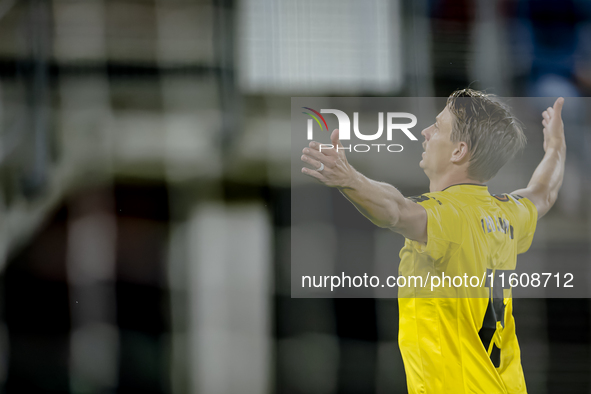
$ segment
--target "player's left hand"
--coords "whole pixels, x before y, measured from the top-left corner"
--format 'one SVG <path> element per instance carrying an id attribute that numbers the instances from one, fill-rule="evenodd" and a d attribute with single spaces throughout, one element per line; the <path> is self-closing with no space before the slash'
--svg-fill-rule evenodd
<path id="1" fill-rule="evenodd" d="M 348 163 L 343 146 L 339 139 L 339 130 L 335 129 L 331 135 L 332 148 L 329 144 L 321 144 L 315 141 L 311 141 L 308 147 L 303 149 L 303 154 L 300 159 L 314 168 L 303 167 L 301 172 L 316 179 L 322 183 L 330 187 L 347 187 L 356 173 L 353 167 Z M 325 169 L 319 170 L 323 164 Z"/>
<path id="2" fill-rule="evenodd" d="M 564 126 L 561 113 L 564 102 L 564 98 L 560 97 L 555 102 L 553 107 L 548 107 L 542 114 L 543 120 L 542 120 L 544 139 L 543 147 L 546 152 L 548 148 L 559 149 L 564 149 L 565 145 Z"/>

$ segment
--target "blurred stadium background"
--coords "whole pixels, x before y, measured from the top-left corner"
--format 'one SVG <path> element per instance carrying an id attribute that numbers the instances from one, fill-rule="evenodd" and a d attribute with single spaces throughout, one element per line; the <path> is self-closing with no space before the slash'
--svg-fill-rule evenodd
<path id="1" fill-rule="evenodd" d="M 289 1 L 267 0 L 0 0 L 0 391 L 10 393 L 406 393 L 406 383 L 397 343 L 397 299 L 291 299 L 289 286 L 290 200 L 290 96 L 444 96 L 467 85 L 503 96 L 529 97 L 588 96 L 591 91 L 591 2 L 579 0 L 311 0 Z M 589 300 L 517 299 L 514 308 L 530 393 L 591 393 L 591 313 Z M 567 125 L 569 152 L 566 180 L 556 209 L 544 220 L 528 258 L 558 263 L 567 260 L 590 264 L 589 179 L 589 129 Z M 572 110 L 564 124 L 588 124 L 589 112 Z M 326 188 L 336 213 L 347 202 Z M 416 187 L 417 180 L 399 176 L 396 185 L 402 189 Z M 360 232 L 374 230 L 362 220 L 349 225 Z M 541 136 L 529 135 L 531 143 L 541 147 Z"/>

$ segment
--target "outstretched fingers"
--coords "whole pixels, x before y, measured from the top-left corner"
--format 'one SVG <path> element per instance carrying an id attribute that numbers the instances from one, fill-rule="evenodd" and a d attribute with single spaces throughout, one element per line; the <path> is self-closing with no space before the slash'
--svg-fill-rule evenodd
<path id="1" fill-rule="evenodd" d="M 322 144 L 315 141 L 311 141 L 309 144 L 309 148 L 325 156 L 336 156 L 338 155 L 332 144 Z"/>
<path id="2" fill-rule="evenodd" d="M 547 112 L 549 116 L 549 120 L 551 120 L 554 116 L 554 109 L 552 107 L 548 107 L 545 112 Z"/>
<path id="3" fill-rule="evenodd" d="M 313 148 L 304 148 L 303 150 L 303 154 L 312 158 L 318 161 L 319 162 L 325 162 L 326 164 L 327 156 L 329 155 L 324 154 L 324 148 L 322 153 L 319 151 Z"/>
<path id="4" fill-rule="evenodd" d="M 563 97 L 559 97 L 555 102 L 553 107 L 553 111 L 555 112 L 557 116 L 561 116 L 561 113 L 564 102 L 564 98 Z"/>
<path id="5" fill-rule="evenodd" d="M 302 173 L 316 179 L 322 183 L 330 187 L 343 187 L 350 184 L 355 175 L 355 170 L 349 164 L 346 158 L 343 147 L 340 143 L 339 139 L 338 130 L 334 130 L 331 136 L 331 140 L 332 144 L 321 144 L 315 141 L 311 141 L 308 147 L 303 148 L 302 161 L 310 165 L 312 168 L 305 167 L 301 169 Z"/>
<path id="6" fill-rule="evenodd" d="M 301 169 L 302 173 L 316 179 L 323 182 L 324 178 L 321 173 L 315 170 L 305 167 Z"/>
<path id="7" fill-rule="evenodd" d="M 310 165 L 314 168 L 319 168 L 321 167 L 321 163 L 320 161 L 313 158 L 306 154 L 305 154 L 301 156 L 301 160 Z"/>
<path id="8" fill-rule="evenodd" d="M 331 134 L 331 141 L 333 145 L 335 148 L 338 147 L 340 149 L 344 148 L 340 141 L 340 133 L 338 129 L 335 129 Z"/>

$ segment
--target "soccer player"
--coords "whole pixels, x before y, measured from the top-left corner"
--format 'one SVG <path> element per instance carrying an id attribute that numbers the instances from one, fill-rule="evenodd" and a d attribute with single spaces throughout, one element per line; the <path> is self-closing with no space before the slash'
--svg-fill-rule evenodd
<path id="1" fill-rule="evenodd" d="M 491 195 L 485 185 L 525 144 L 525 137 L 519 123 L 504 106 L 486 94 L 469 89 L 453 92 L 435 123 L 422 131 L 424 152 L 420 164 L 430 181 L 430 192 L 418 197 L 405 198 L 394 186 L 369 179 L 354 169 L 348 162 L 343 149 L 319 149 L 319 143 L 312 141 L 303 151 L 302 160 L 314 168 L 302 167 L 302 172 L 331 187 L 335 187 L 375 224 L 403 235 L 406 239 L 400 254 L 399 275 L 433 274 L 457 275 L 515 269 L 517 254 L 527 251 L 532 241 L 537 222 L 554 204 L 563 179 L 566 149 L 561 111 L 565 99 L 560 98 L 542 114 L 545 154 L 526 187 L 501 196 Z M 425 298 L 424 289 L 399 289 L 399 344 L 404 362 L 409 393 L 484 393 L 488 394 L 527 393 L 515 330 L 510 289 L 494 288 L 486 290 L 483 297 L 457 292 L 450 297 L 438 291 Z M 341 147 L 338 129 L 331 134 L 332 146 Z"/>

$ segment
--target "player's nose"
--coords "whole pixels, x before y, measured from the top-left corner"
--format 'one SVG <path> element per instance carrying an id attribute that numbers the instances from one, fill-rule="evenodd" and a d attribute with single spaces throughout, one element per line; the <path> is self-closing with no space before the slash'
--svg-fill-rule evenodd
<path id="1" fill-rule="evenodd" d="M 430 138 L 430 134 L 431 126 L 427 128 L 426 128 L 421 131 L 421 136 L 422 134 L 425 138 L 425 141 L 428 141 Z"/>

